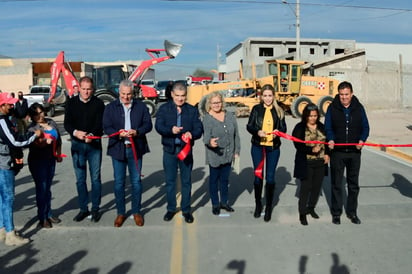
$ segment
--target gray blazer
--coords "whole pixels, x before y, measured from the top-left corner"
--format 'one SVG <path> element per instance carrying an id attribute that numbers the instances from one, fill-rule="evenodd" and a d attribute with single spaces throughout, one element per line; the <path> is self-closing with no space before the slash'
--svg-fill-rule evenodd
<path id="1" fill-rule="evenodd" d="M 223 164 L 231 163 L 235 154 L 240 154 L 240 141 L 237 122 L 235 117 L 231 112 L 226 112 L 225 117 L 223 123 L 213 117 L 208 113 L 204 116 L 203 121 L 204 132 L 203 139 L 205 145 L 206 151 L 206 163 L 213 167 L 217 167 Z M 217 143 L 219 147 L 213 148 L 209 146 L 211 138 L 215 138 L 218 137 Z"/>

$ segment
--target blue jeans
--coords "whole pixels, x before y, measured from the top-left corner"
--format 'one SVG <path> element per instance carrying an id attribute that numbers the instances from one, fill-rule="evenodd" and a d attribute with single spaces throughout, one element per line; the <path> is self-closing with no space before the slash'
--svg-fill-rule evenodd
<path id="1" fill-rule="evenodd" d="M 72 145 L 71 149 L 73 165 L 76 178 L 76 184 L 78 195 L 78 202 L 81 211 L 88 211 L 89 196 L 86 182 L 87 176 L 87 163 L 88 161 L 91 180 L 91 191 L 92 211 L 96 211 L 99 210 L 101 199 L 101 173 L 102 151 L 101 146 L 98 148 L 86 143 L 78 141 L 73 138 L 72 141 Z M 95 140 L 92 142 L 100 142 L 100 140 Z"/>
<path id="2" fill-rule="evenodd" d="M 193 157 L 190 153 L 182 162 L 177 158 L 177 154 L 181 151 L 181 147 L 176 147 L 174 153 L 169 153 L 164 150 L 163 157 L 163 165 L 165 173 L 166 179 L 167 203 L 167 211 L 176 212 L 176 188 L 177 170 L 179 166 L 180 171 L 181 187 L 181 209 L 183 213 L 189 213 L 191 209 L 191 173 L 193 166 Z"/>
<path id="3" fill-rule="evenodd" d="M 10 232 L 14 230 L 13 215 L 14 191 L 14 181 L 15 183 L 14 171 L 10 170 L 0 169 L 0 224 L 0 228 L 5 228 L 6 232 Z"/>
<path id="4" fill-rule="evenodd" d="M 131 186 L 131 196 L 132 214 L 140 214 L 142 194 L 141 175 L 142 160 L 141 156 L 138 160 L 138 170 L 136 167 L 132 148 L 126 148 L 126 160 L 122 161 L 117 160 L 112 157 L 112 163 L 114 171 L 114 191 L 117 210 L 118 215 L 126 215 L 125 200 L 125 189 L 126 169 L 128 167 Z"/>
<path id="5" fill-rule="evenodd" d="M 269 184 L 275 184 L 275 173 L 278 163 L 280 155 L 280 151 L 279 148 L 274 149 L 271 147 L 252 144 L 251 148 L 251 152 L 254 169 L 256 169 L 262 159 L 263 155 L 263 147 L 265 150 L 266 154 L 265 169 L 266 167 L 264 175 L 265 174 L 264 178 L 266 178 L 266 183 Z M 254 184 L 260 184 L 261 180 L 257 177 L 255 176 Z"/>
<path id="6" fill-rule="evenodd" d="M 41 222 L 48 219 L 52 216 L 51 207 L 51 196 L 52 198 L 51 187 L 52 183 L 55 173 L 56 160 L 54 158 L 46 159 L 31 159 L 29 156 L 28 162 L 30 171 L 34 180 L 36 189 L 36 202 L 38 210 L 37 211 L 38 218 Z"/>
<path id="7" fill-rule="evenodd" d="M 225 205 L 228 203 L 228 192 L 229 178 L 231 170 L 231 163 L 226 163 L 228 164 L 221 165 L 217 167 L 213 167 L 209 165 L 209 189 L 212 206 L 216 207 L 221 203 Z M 219 189 L 220 191 L 220 203 L 219 202 Z"/>

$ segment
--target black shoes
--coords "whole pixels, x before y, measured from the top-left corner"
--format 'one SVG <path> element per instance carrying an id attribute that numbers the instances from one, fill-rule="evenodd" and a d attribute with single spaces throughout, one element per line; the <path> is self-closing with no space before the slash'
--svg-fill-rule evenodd
<path id="1" fill-rule="evenodd" d="M 312 218 L 317 219 L 319 219 L 319 215 L 314 211 L 314 208 L 308 208 L 308 214 L 310 214 Z"/>
<path id="2" fill-rule="evenodd" d="M 299 217 L 300 223 L 305 226 L 309 225 L 308 224 L 306 216 L 306 214 L 300 214 Z"/>
<path id="3" fill-rule="evenodd" d="M 216 206 L 218 207 L 213 207 L 212 209 L 212 213 L 215 215 L 219 215 L 220 213 L 220 207 Z"/>
<path id="4" fill-rule="evenodd" d="M 192 214 L 189 212 L 188 213 L 184 213 L 182 214 L 184 218 L 186 223 L 193 223 L 194 219 Z"/>
<path id="5" fill-rule="evenodd" d="M 220 208 L 226 210 L 228 212 L 234 212 L 235 210 L 227 204 L 221 204 Z"/>
<path id="6" fill-rule="evenodd" d="M 164 216 L 163 220 L 166 221 L 171 221 L 173 218 L 175 214 L 175 212 L 173 212 L 167 211 L 167 212 Z"/>
<path id="7" fill-rule="evenodd" d="M 52 216 L 48 218 L 48 221 L 51 223 L 57 224 L 61 222 L 61 219 L 57 218 L 59 217 Z"/>
<path id="8" fill-rule="evenodd" d="M 353 224 L 361 224 L 361 220 L 356 216 L 358 215 L 347 215 L 347 216 L 351 221 Z"/>
<path id="9" fill-rule="evenodd" d="M 43 220 L 45 221 L 40 221 L 38 225 L 39 228 L 52 228 L 52 223 L 48 220 Z"/>
<path id="10" fill-rule="evenodd" d="M 338 225 L 340 225 L 341 221 L 340 223 L 340 216 L 336 215 L 335 215 L 333 216 L 332 217 L 332 223 Z"/>
<path id="11" fill-rule="evenodd" d="M 96 223 L 100 220 L 101 216 L 101 213 L 97 210 L 92 210 L 91 215 L 91 222 L 96 222 Z"/>
<path id="12" fill-rule="evenodd" d="M 73 221 L 79 222 L 83 220 L 90 215 L 90 212 L 88 211 L 80 211 L 73 219 Z"/>

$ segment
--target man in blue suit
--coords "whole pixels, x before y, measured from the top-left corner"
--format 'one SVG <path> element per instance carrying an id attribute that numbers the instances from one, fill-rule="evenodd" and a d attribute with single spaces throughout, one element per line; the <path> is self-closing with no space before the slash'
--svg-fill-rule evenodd
<path id="1" fill-rule="evenodd" d="M 142 196 L 141 171 L 143 156 L 145 153 L 149 152 L 149 148 L 146 136 L 152 129 L 152 122 L 148 109 L 142 101 L 133 98 L 133 82 L 129 80 L 124 80 L 120 83 L 119 90 L 119 98 L 106 106 L 103 117 L 103 126 L 104 132 L 108 135 L 114 135 L 109 140 L 107 154 L 111 156 L 114 172 L 114 189 L 117 212 L 117 216 L 114 222 L 114 227 L 121 227 L 126 219 L 125 196 L 125 190 L 126 168 L 128 168 L 132 190 L 131 197 L 131 210 L 136 226 L 144 226 L 144 219 L 141 213 L 141 200 Z"/>

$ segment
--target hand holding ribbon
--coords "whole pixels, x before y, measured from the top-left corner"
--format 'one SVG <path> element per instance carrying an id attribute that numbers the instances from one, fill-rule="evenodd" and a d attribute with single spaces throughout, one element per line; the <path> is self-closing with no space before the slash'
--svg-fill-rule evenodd
<path id="1" fill-rule="evenodd" d="M 53 148 L 53 156 L 58 160 L 56 161 L 61 162 L 63 157 L 64 158 L 68 156 L 66 154 L 58 153 L 57 150 L 57 146 L 56 137 L 49 133 L 44 132 L 44 138 L 46 138 L 48 144 L 50 144 L 48 140 L 52 140 L 51 141 Z"/>
<path id="2" fill-rule="evenodd" d="M 179 152 L 177 156 L 179 160 L 183 161 L 187 156 L 190 153 L 191 149 L 191 136 L 190 132 L 187 132 L 181 136 L 181 140 L 185 143 L 186 143 L 182 150 Z"/>
<path id="3" fill-rule="evenodd" d="M 130 143 L 132 147 L 133 155 L 136 167 L 136 169 L 140 174 L 141 177 L 145 176 L 143 175 L 142 175 L 140 169 L 139 171 L 138 162 L 138 158 L 133 137 L 137 135 L 137 131 L 135 130 L 125 130 L 123 129 L 104 137 L 100 136 L 87 135 L 85 138 L 88 139 L 96 139 L 107 138 L 111 138 L 115 136 L 119 135 L 120 137 L 129 138 Z"/>

